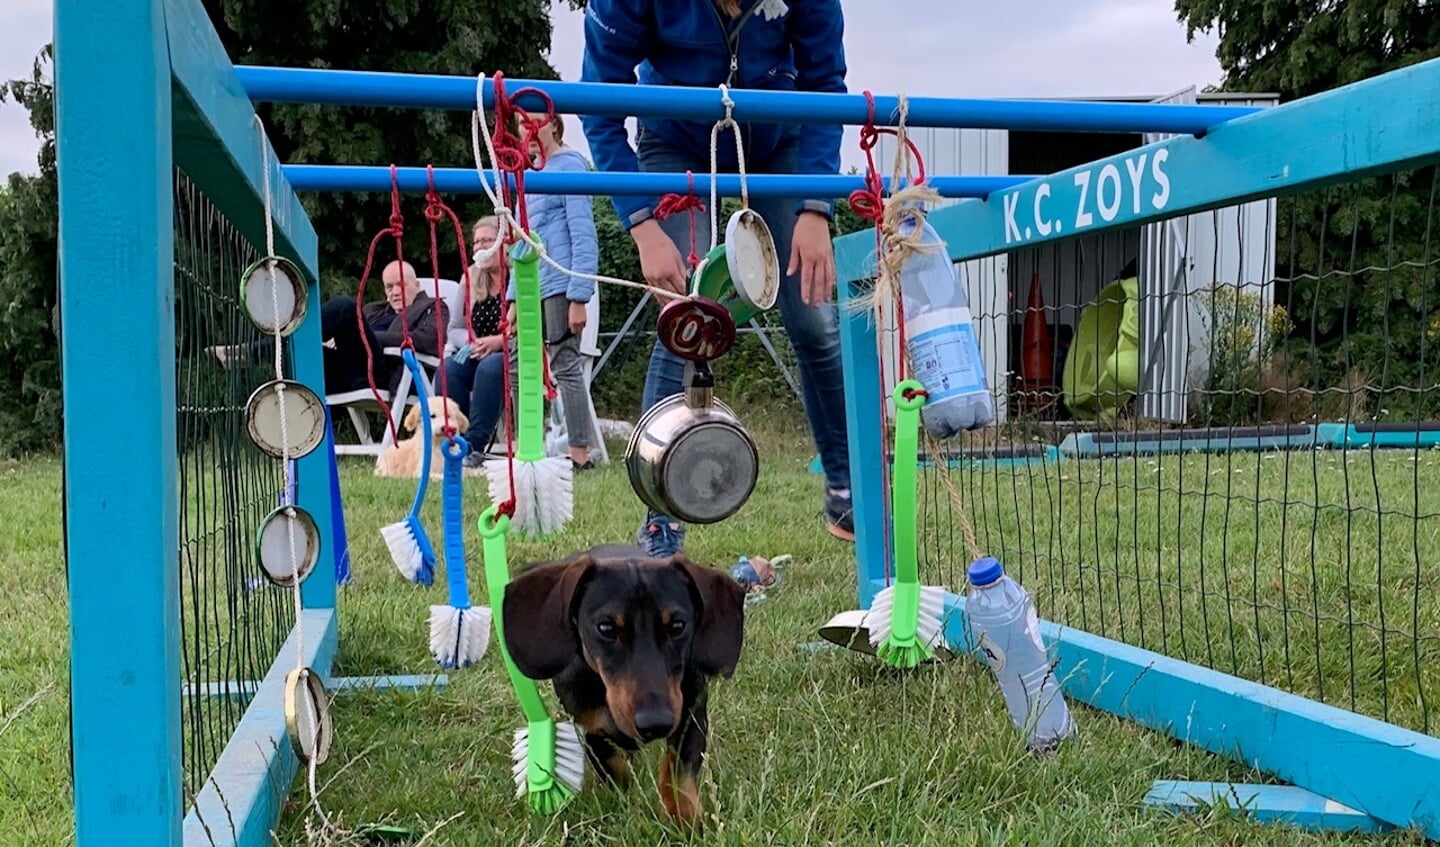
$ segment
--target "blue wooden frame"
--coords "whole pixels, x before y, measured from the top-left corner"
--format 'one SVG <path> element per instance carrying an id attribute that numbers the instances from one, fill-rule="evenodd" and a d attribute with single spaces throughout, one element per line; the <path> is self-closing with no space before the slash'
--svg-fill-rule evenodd
<path id="1" fill-rule="evenodd" d="M 929 218 L 957 262 L 1085 234 L 1327 185 L 1371 174 L 1440 161 L 1440 114 L 1431 95 L 1440 89 L 1439 59 L 1226 122 L 1203 137 L 1179 136 L 997 192 L 986 200 L 968 200 L 931 211 Z M 1059 672 L 1069 697 L 1277 775 L 1298 786 L 1396 826 L 1417 826 L 1433 839 L 1440 837 L 1440 740 L 1127 645 L 1044 622 L 1041 633 L 1059 656 Z M 835 239 L 851 467 L 855 488 L 857 590 L 863 609 L 885 585 L 884 502 L 879 496 L 885 431 L 880 395 L 874 317 L 851 309 L 857 282 L 874 277 L 874 229 Z M 953 650 L 968 652 L 962 597 L 950 595 L 946 635 Z M 1117 179 L 1122 189 L 1103 216 L 1095 204 L 1102 173 L 1107 186 Z M 1047 213 L 1067 211 L 1058 221 L 1023 218 L 1037 208 Z M 1133 173 L 1147 179 L 1136 193 L 1124 179 Z"/>
<path id="2" fill-rule="evenodd" d="M 74 0 L 55 3 L 55 92 L 58 177 L 63 400 L 68 421 L 112 420 L 114 408 L 127 408 L 126 426 L 108 428 L 101 437 L 87 427 L 66 426 L 64 448 L 70 636 L 71 712 L 77 846 L 178 844 L 182 774 L 180 676 L 175 351 L 173 319 L 173 204 L 170 138 L 155 130 L 171 124 L 171 98 L 160 0 L 96 4 Z M 125 326 L 102 346 L 83 342 L 95 327 Z"/>
<path id="3" fill-rule="evenodd" d="M 1440 112 L 1427 97 L 1440 88 L 1440 59 L 1433 60 L 1227 121 L 1200 138 L 1183 134 L 999 191 L 985 199 L 971 199 L 934 210 L 928 217 L 955 260 L 967 260 L 1089 234 L 1311 189 L 1440 160 Z M 861 231 L 835 240 L 836 261 L 842 278 L 857 279 L 871 272 L 874 231 Z"/>
<path id="4" fill-rule="evenodd" d="M 107 432 L 104 440 L 68 427 L 65 443 L 76 845 L 266 844 L 297 763 L 285 732 L 280 696 L 285 672 L 296 665 L 295 631 L 283 647 L 187 816 L 182 805 L 182 756 L 177 464 L 173 168 L 179 167 L 247 239 L 263 249 L 265 234 L 261 129 L 202 6 L 195 0 L 134 0 L 104 5 L 59 0 L 55 9 L 57 154 L 59 166 L 63 391 L 68 418 L 101 418 L 118 405 L 133 409 L 129 426 Z M 310 386 L 323 385 L 319 322 L 318 239 L 267 141 L 277 252 L 295 262 L 306 277 L 310 309 L 293 338 L 294 378 Z M 337 640 L 335 569 L 321 566 L 301 587 L 307 663 L 328 679 Z M 323 551 L 335 544 L 329 458 L 323 447 L 296 462 L 297 501 L 317 522 Z M 119 320 L 132 329 L 120 339 L 122 350 L 63 342 Z M 129 458 L 122 470 L 111 461 L 117 450 Z"/>

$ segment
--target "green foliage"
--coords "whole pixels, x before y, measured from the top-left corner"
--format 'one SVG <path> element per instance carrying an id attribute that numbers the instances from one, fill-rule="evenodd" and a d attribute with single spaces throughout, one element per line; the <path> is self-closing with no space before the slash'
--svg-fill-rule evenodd
<path id="1" fill-rule="evenodd" d="M 56 181 L 53 109 L 53 89 L 48 80 L 48 68 L 54 56 L 49 45 L 36 58 L 29 78 L 0 84 L 0 102 L 12 101 L 29 110 L 31 125 L 42 140 L 38 176 L 10 174 L 0 195 L 0 305 L 0 457 L 57 447 L 61 434 L 62 407 L 58 335 L 57 242 L 58 207 Z"/>
<path id="2" fill-rule="evenodd" d="M 1263 419 L 1263 406 L 1258 401 L 1263 379 L 1275 353 L 1293 328 L 1284 306 L 1274 305 L 1267 311 L 1259 294 L 1253 291 L 1246 291 L 1234 283 L 1217 284 L 1201 294 L 1201 304 L 1210 330 L 1207 354 L 1208 376 L 1206 387 L 1200 398 L 1200 426 L 1220 426 L 1256 423 Z"/>
<path id="3" fill-rule="evenodd" d="M 500 71 L 514 79 L 554 79 L 558 76 L 544 57 L 551 40 L 550 0 L 349 0 L 205 0 L 204 4 L 230 57 L 236 64 L 382 71 L 469 76 Z M 453 111 L 342 107 L 300 104 L 261 104 L 257 106 L 278 156 L 287 163 L 473 167 L 470 113 Z M 388 222 L 391 201 L 387 193 L 313 193 L 300 198 L 320 238 L 320 265 L 325 274 L 325 295 L 356 291 L 370 241 Z M 421 276 L 430 276 L 429 241 L 422 195 L 408 194 L 401 200 L 406 222 L 405 254 Z M 492 211 L 488 199 L 482 195 L 443 198 L 466 223 Z M 442 225 L 439 245 L 441 277 L 460 265 L 453 237 Z M 367 286 L 367 299 L 379 296 L 379 286 Z M 579 130 L 572 117 L 570 130 Z"/>
<path id="4" fill-rule="evenodd" d="M 1413 264 L 1435 260 L 1429 246 L 1436 175 L 1433 167 L 1347 183 L 1331 189 L 1282 198 L 1278 205 L 1276 301 L 1285 304 L 1296 328 L 1286 356 L 1295 375 L 1314 389 L 1355 382 L 1359 374 L 1378 382 L 1379 392 L 1420 384 L 1420 368 L 1434 370 L 1435 362 L 1425 362 L 1425 328 L 1437 319 L 1440 296 L 1433 295 L 1435 272 Z M 1314 94 L 1440 56 L 1440 5 L 1424 0 L 1351 0 L 1339 3 L 1305 0 L 1299 4 L 1277 0 L 1176 0 L 1175 9 L 1189 36 L 1219 28 L 1218 54 L 1228 90 L 1272 91 L 1289 100 Z M 1435 414 L 1437 400 L 1409 392 L 1397 392 L 1382 403 L 1394 416 Z"/>

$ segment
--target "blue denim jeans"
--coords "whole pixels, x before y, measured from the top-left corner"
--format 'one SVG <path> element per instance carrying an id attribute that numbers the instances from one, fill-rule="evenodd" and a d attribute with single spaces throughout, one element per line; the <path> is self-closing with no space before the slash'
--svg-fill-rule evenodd
<path id="1" fill-rule="evenodd" d="M 473 453 L 484 453 L 500 420 L 503 409 L 503 372 L 504 356 L 496 352 L 479 359 L 468 359 L 459 363 L 449 354 L 443 361 L 445 394 L 462 408 L 469 421 L 469 426 L 464 435 Z M 437 395 L 441 392 L 440 374 L 436 373 L 434 390 Z"/>
<path id="2" fill-rule="evenodd" d="M 777 300 L 783 326 L 796 355 L 804 407 L 829 489 L 849 489 L 850 476 L 842 361 L 839 343 L 837 307 L 833 301 L 817 306 L 806 305 L 802 298 L 799 274 L 785 275 L 800 199 L 752 198 L 750 205 L 768 225 L 777 250 L 782 278 Z M 637 155 L 640 171 L 710 173 L 710 164 L 707 156 L 696 156 L 646 132 L 642 123 L 637 137 Z M 653 347 L 642 400 L 642 413 L 667 396 L 683 391 L 684 361 L 657 342 Z M 778 147 L 765 158 L 748 159 L 746 173 L 794 174 L 801 137 L 798 126 L 786 134 Z M 690 251 L 690 214 L 675 214 L 659 224 L 685 257 Z M 696 253 L 703 256 L 710 240 L 710 210 L 695 214 Z M 723 387 L 724 359 L 715 364 L 717 380 Z M 720 144 L 729 145 L 734 141 L 722 138 Z"/>

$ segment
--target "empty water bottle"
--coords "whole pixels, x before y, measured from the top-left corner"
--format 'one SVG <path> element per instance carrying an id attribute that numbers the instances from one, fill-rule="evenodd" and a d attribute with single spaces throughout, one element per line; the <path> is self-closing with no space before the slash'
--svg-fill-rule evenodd
<path id="1" fill-rule="evenodd" d="M 925 386 L 928 396 L 920 415 L 929 435 L 939 440 L 992 423 L 995 412 L 984 364 L 977 342 L 967 291 L 934 228 L 924 220 L 919 243 L 929 248 L 913 253 L 902 266 L 900 277 L 907 350 L 909 354 L 911 375 Z M 917 216 L 909 215 L 899 225 L 900 236 L 909 237 L 915 228 Z"/>
<path id="2" fill-rule="evenodd" d="M 1028 746 L 1033 750 L 1051 749 L 1076 730 L 1045 649 L 1039 629 L 1039 620 L 1032 601 L 1025 589 L 1006 575 L 1000 562 L 991 556 L 974 561 L 968 568 L 969 582 L 965 610 L 971 632 L 997 680 L 1013 723 L 1027 735 Z"/>

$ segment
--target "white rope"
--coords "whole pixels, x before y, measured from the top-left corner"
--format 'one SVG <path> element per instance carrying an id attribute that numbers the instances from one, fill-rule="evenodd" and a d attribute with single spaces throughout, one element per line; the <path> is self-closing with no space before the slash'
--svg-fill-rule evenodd
<path id="1" fill-rule="evenodd" d="M 733 118 L 734 103 L 725 84 L 720 84 L 720 91 L 726 116 L 712 126 L 710 138 L 710 157 L 711 167 L 710 204 L 711 230 L 709 247 L 712 251 L 718 243 L 719 221 L 719 208 L 717 183 L 718 175 L 718 135 L 727 126 L 732 128 L 736 144 L 738 170 L 740 182 L 742 208 L 749 208 L 748 191 L 745 167 L 745 155 L 739 126 Z"/>
<path id="2" fill-rule="evenodd" d="M 486 173 L 480 149 L 480 139 L 484 138 L 484 144 L 491 160 L 496 185 L 500 186 L 503 176 L 498 169 L 498 162 L 487 120 L 484 115 L 483 96 L 483 85 L 485 76 L 482 72 L 477 78 L 476 96 L 477 108 L 472 114 L 472 154 L 482 187 L 494 206 L 495 214 L 501 221 L 500 237 L 492 247 L 479 253 L 475 259 L 487 258 L 503 248 L 507 229 L 512 229 L 531 245 L 540 259 L 570 276 L 598 283 L 605 283 L 635 288 L 670 298 L 677 296 L 673 291 L 628 280 L 599 274 L 588 274 L 566 268 L 548 255 L 543 246 L 534 235 L 525 231 L 511 209 L 504 205 L 497 191 L 492 189 L 486 178 Z"/>
<path id="3" fill-rule="evenodd" d="M 286 494 L 285 518 L 291 569 L 295 615 L 296 651 L 296 670 L 305 670 L 303 608 L 299 562 L 295 538 L 295 506 L 288 498 L 292 487 L 288 425 L 285 409 L 285 390 L 283 364 L 283 338 L 280 331 L 281 324 L 278 293 L 279 283 L 273 258 L 276 254 L 273 220 L 273 210 L 269 151 L 264 124 L 257 113 L 255 120 L 259 130 L 261 155 L 267 267 L 271 288 L 275 346 L 274 365 L 280 417 L 283 489 Z M 308 761 L 307 784 L 312 802 L 324 819 L 324 813 L 320 810 L 316 786 L 317 757 L 312 755 Z M 311 713 L 311 726 L 319 727 L 319 716 Z M 304 699 L 307 709 L 312 703 L 308 693 Z"/>
<path id="4" fill-rule="evenodd" d="M 675 292 L 646 284 L 599 274 L 589 274 L 568 269 L 550 257 L 533 234 L 524 231 L 514 213 L 503 202 L 498 192 L 489 185 L 481 151 L 481 138 L 491 161 L 496 186 L 500 186 L 503 176 L 499 171 L 497 158 L 485 113 L 483 98 L 485 73 L 477 74 L 476 108 L 472 113 L 472 155 L 482 188 L 490 200 L 501 223 L 501 232 L 494 245 L 474 256 L 477 262 L 502 249 L 507 228 L 512 228 L 533 247 L 541 260 L 571 277 L 639 289 L 668 298 L 676 298 Z M 711 129 L 711 229 L 710 250 L 716 247 L 719 227 L 716 179 L 718 169 L 717 158 L 718 132 L 727 125 L 734 126 L 743 206 L 748 207 L 748 187 L 746 181 L 743 144 L 738 126 L 732 117 L 734 104 L 725 85 L 720 85 L 722 101 L 726 111 L 725 117 Z"/>

